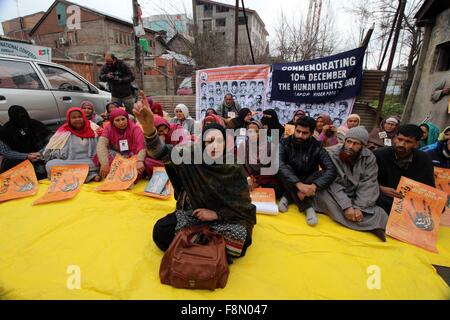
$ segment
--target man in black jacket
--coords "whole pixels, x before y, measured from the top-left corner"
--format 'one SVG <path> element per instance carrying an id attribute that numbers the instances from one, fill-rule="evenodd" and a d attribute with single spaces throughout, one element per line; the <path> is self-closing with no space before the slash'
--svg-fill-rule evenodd
<path id="1" fill-rule="evenodd" d="M 105 64 L 102 68 L 99 77 L 100 81 L 107 82 L 109 86 L 112 96 L 112 102 L 119 102 L 124 104 L 128 113 L 132 115 L 132 111 L 134 104 L 135 100 L 132 94 L 132 89 L 131 84 L 135 79 L 135 78 L 129 66 L 122 61 L 118 59 L 112 54 L 107 54 L 105 57 Z"/>
<path id="2" fill-rule="evenodd" d="M 416 149 L 420 142 L 423 133 L 419 126 L 412 124 L 407 124 L 400 127 L 396 135 L 393 140 L 393 146 L 381 148 L 374 151 L 377 160 L 378 168 L 378 180 L 380 187 L 380 195 L 378 199 L 377 204 L 385 210 L 389 215 L 393 203 L 393 199 L 403 197 L 396 190 L 402 176 L 409 178 L 418 182 L 426 184 L 435 188 L 433 164 L 430 157 L 424 152 Z"/>
<path id="3" fill-rule="evenodd" d="M 299 119 L 296 124 L 294 135 L 282 140 L 280 147 L 280 166 L 278 174 L 279 179 L 283 182 L 287 191 L 280 201 L 279 206 L 279 210 L 283 212 L 287 211 L 288 203 L 292 201 L 296 203 L 300 211 L 306 211 L 307 221 L 308 225 L 315 226 L 318 222 L 317 216 L 312 206 L 312 200 L 318 191 L 327 189 L 337 176 L 337 171 L 328 153 L 318 141 L 312 136 L 316 127 L 316 123 L 313 118 L 305 116 Z"/>

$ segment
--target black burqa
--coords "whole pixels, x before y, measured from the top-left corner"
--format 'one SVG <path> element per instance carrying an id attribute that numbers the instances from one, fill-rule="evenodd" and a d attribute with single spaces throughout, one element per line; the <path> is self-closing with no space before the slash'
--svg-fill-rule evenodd
<path id="1" fill-rule="evenodd" d="M 274 109 L 268 109 L 263 111 L 263 117 L 261 121 L 261 123 L 265 126 L 267 126 L 267 135 L 271 137 L 272 137 L 272 130 L 274 130 L 278 129 L 279 131 L 279 140 L 280 138 L 280 141 L 284 134 L 285 129 L 284 128 L 279 121 L 278 115 Z"/>
<path id="2" fill-rule="evenodd" d="M 28 153 L 37 152 L 42 149 L 46 145 L 51 134 L 51 131 L 42 123 L 36 120 L 30 118 L 29 114 L 23 106 L 13 105 L 8 109 L 9 120 L 0 130 L 0 139 L 9 146 L 11 150 L 23 153 Z"/>

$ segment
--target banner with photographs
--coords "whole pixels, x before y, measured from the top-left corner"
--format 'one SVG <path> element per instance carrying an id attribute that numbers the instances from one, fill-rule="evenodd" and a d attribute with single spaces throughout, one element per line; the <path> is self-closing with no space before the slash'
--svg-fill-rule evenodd
<path id="1" fill-rule="evenodd" d="M 263 110 L 264 101 L 270 67 L 269 65 L 247 65 L 245 66 L 239 66 L 225 67 L 201 70 L 197 71 L 196 82 L 196 119 L 203 119 L 208 108 L 212 108 L 216 109 L 222 105 L 225 95 L 228 93 L 232 94 L 235 101 L 239 103 L 241 107 L 246 107 L 254 111 L 258 109 Z"/>
<path id="2" fill-rule="evenodd" d="M 231 93 L 234 99 L 242 108 L 246 107 L 255 112 L 254 118 L 258 120 L 262 119 L 262 112 L 267 109 L 274 109 L 277 113 L 281 124 L 283 125 L 292 120 L 294 115 L 297 110 L 303 110 L 308 115 L 315 118 L 321 114 L 329 114 L 335 127 L 340 127 L 352 112 L 355 98 L 317 103 L 295 103 L 271 100 L 272 76 L 269 65 L 252 65 L 248 66 L 241 66 L 225 67 L 201 70 L 197 71 L 196 84 L 196 119 L 200 120 L 204 118 L 208 108 L 213 108 L 216 110 L 222 105 L 224 98 L 227 93 Z"/>

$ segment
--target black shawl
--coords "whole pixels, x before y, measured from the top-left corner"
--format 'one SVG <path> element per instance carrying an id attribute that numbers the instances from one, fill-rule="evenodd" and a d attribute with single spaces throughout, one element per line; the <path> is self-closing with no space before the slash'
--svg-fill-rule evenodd
<path id="1" fill-rule="evenodd" d="M 171 160 L 172 145 L 162 145 L 159 138 L 147 142 L 148 151 L 151 156 L 161 160 L 165 163 L 167 172 L 171 182 L 175 190 L 177 201 L 180 201 L 180 195 L 185 191 L 188 197 L 193 210 L 200 208 L 205 208 L 215 211 L 219 216 L 219 220 L 229 223 L 238 223 L 244 225 L 250 233 L 254 224 L 256 223 L 256 208 L 251 202 L 247 180 L 240 165 L 234 164 L 215 164 L 209 165 L 204 163 L 200 164 L 174 164 Z M 200 148 L 196 152 L 204 150 L 204 145 L 196 144 L 188 148 L 174 147 L 183 152 L 191 152 L 192 163 L 194 159 L 194 148 Z M 203 132 L 209 129 L 216 129 L 222 132 L 225 140 L 225 129 L 218 124 L 212 123 L 204 127 Z"/>
<path id="2" fill-rule="evenodd" d="M 30 118 L 29 114 L 23 106 L 13 105 L 8 109 L 9 120 L 0 130 L 0 139 L 10 147 L 13 151 L 25 153 L 37 152 L 46 145 L 51 134 L 51 131 L 42 123 L 36 120 Z"/>

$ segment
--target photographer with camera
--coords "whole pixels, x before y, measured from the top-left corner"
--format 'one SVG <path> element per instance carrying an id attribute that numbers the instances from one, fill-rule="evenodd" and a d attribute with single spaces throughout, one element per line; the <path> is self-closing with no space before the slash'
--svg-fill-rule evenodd
<path id="1" fill-rule="evenodd" d="M 111 102 L 118 102 L 123 103 L 126 107 L 126 111 L 131 115 L 135 100 L 131 84 L 135 79 L 133 73 L 130 68 L 126 63 L 109 53 L 105 55 L 105 63 L 102 68 L 99 77 L 101 81 L 108 83 L 112 96 Z"/>
<path id="2" fill-rule="evenodd" d="M 337 133 L 337 128 L 332 123 L 330 116 L 325 114 L 321 114 L 323 115 L 318 116 L 316 120 L 316 130 L 313 136 L 319 141 L 321 141 L 324 147 L 329 147 L 338 144 Z"/>

